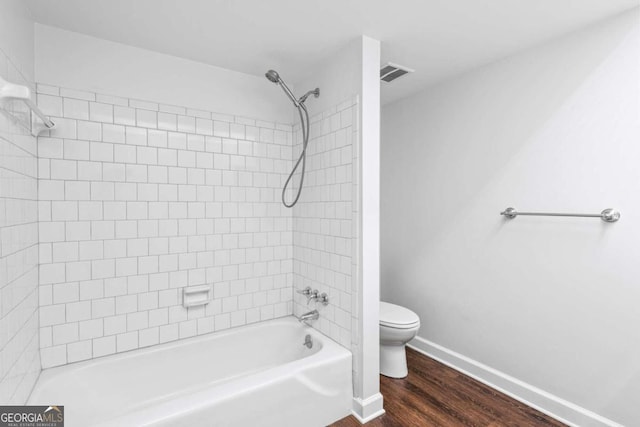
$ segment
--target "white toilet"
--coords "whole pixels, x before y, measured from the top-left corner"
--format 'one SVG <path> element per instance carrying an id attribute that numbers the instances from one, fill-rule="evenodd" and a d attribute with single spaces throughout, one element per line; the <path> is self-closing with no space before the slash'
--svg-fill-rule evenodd
<path id="1" fill-rule="evenodd" d="M 380 302 L 380 314 L 379 318 L 380 330 L 380 373 L 388 377 L 397 378 L 403 378 L 407 376 L 408 372 L 406 359 L 405 344 L 415 337 L 420 327 L 420 320 L 417 314 L 407 308 L 389 303 L 384 302 Z"/>

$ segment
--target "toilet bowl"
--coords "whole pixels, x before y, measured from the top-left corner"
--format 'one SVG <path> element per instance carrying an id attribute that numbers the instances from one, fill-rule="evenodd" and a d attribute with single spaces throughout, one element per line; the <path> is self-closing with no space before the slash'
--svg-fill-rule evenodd
<path id="1" fill-rule="evenodd" d="M 380 301 L 380 373 L 388 377 L 397 378 L 402 378 L 406 377 L 408 373 L 405 348 L 406 343 L 416 336 L 420 326 L 420 320 L 417 314 L 407 308 L 393 304 Z"/>

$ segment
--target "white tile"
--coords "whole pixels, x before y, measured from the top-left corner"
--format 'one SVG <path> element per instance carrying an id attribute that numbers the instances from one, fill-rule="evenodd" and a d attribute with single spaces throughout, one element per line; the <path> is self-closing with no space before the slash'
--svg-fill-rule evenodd
<path id="1" fill-rule="evenodd" d="M 137 299 L 135 295 L 125 295 L 116 297 L 116 314 L 123 314 L 135 312 L 137 309 Z"/>
<path id="2" fill-rule="evenodd" d="M 158 111 L 159 107 L 157 103 L 146 101 L 131 99 L 129 101 L 129 105 L 134 108 L 150 110 L 154 111 Z"/>
<path id="3" fill-rule="evenodd" d="M 47 326 L 61 324 L 65 322 L 65 307 L 63 303 L 58 305 L 54 305 L 44 306 L 40 307 L 39 313 L 40 321 L 40 326 Z"/>
<path id="4" fill-rule="evenodd" d="M 105 181 L 125 181 L 126 177 L 125 172 L 125 165 L 117 163 L 102 163 L 102 176 Z M 117 186 L 116 189 L 116 199 L 118 199 L 117 192 Z"/>
<path id="5" fill-rule="evenodd" d="M 93 340 L 93 357 L 99 357 L 115 353 L 116 351 L 116 336 L 106 336 L 108 337 L 98 338 Z"/>
<path id="6" fill-rule="evenodd" d="M 50 242 L 61 241 L 65 240 L 65 222 L 40 222 L 39 225 L 39 234 L 41 242 Z"/>
<path id="7" fill-rule="evenodd" d="M 80 161 L 77 166 L 78 172 L 78 180 L 94 181 L 102 180 L 102 163 L 96 162 L 92 162 Z"/>
<path id="8" fill-rule="evenodd" d="M 99 103 L 91 102 L 89 105 L 89 117 L 91 121 L 100 122 L 113 123 L 113 106 L 108 104 Z"/>
<path id="9" fill-rule="evenodd" d="M 64 158 L 72 160 L 89 160 L 89 142 L 82 140 L 64 140 Z"/>
<path id="10" fill-rule="evenodd" d="M 179 333 L 179 329 L 177 324 L 170 324 L 166 325 L 160 326 L 160 342 L 163 343 L 173 341 L 178 339 Z"/>
<path id="11" fill-rule="evenodd" d="M 95 101 L 95 94 L 90 92 L 78 90 L 64 88 L 60 88 L 60 96 L 70 98 L 89 101 Z"/>
<path id="12" fill-rule="evenodd" d="M 91 318 L 91 301 L 77 301 L 79 302 L 66 303 L 66 323 L 87 320 Z"/>
<path id="13" fill-rule="evenodd" d="M 125 143 L 125 127 L 120 125 L 102 124 L 102 138 L 104 142 Z"/>
<path id="14" fill-rule="evenodd" d="M 169 113 L 159 112 L 157 117 L 158 121 L 158 129 L 170 130 L 174 131 L 177 130 L 177 115 Z"/>
<path id="15" fill-rule="evenodd" d="M 118 124 L 127 125 L 135 125 L 135 110 L 134 108 L 119 106 L 114 106 L 114 123 Z"/>
<path id="16" fill-rule="evenodd" d="M 103 260 L 95 260 L 91 262 L 91 266 L 92 276 L 93 279 L 107 278 L 115 276 L 115 260 L 111 259 L 105 259 Z"/>
<path id="17" fill-rule="evenodd" d="M 161 166 L 148 166 L 148 181 L 151 183 L 168 183 L 168 171 L 167 167 Z"/>
<path id="18" fill-rule="evenodd" d="M 137 200 L 137 185 L 134 183 L 115 183 L 115 200 L 122 201 Z M 110 218 L 115 219 L 121 219 L 119 215 L 110 215 Z M 122 204 L 122 206 L 126 219 L 126 204 Z"/>
<path id="19" fill-rule="evenodd" d="M 185 134 L 181 133 L 172 132 L 168 132 L 168 147 L 174 149 L 187 149 L 187 138 Z"/>
<path id="20" fill-rule="evenodd" d="M 117 351 L 120 352 L 134 349 L 138 347 L 138 331 L 134 331 L 117 335 Z"/>
<path id="21" fill-rule="evenodd" d="M 127 126 L 125 134 L 125 139 L 127 144 L 136 145 L 147 145 L 147 130 L 142 128 Z"/>
<path id="22" fill-rule="evenodd" d="M 211 120 L 206 119 L 202 118 L 196 118 L 196 133 L 203 135 L 213 135 L 213 121 Z"/>
<path id="23" fill-rule="evenodd" d="M 139 331 L 139 346 L 144 347 L 159 344 L 160 340 L 159 328 L 157 327 L 145 329 Z"/>
<path id="24" fill-rule="evenodd" d="M 216 120 L 214 122 L 214 136 L 220 137 L 224 137 L 228 138 L 230 135 L 230 123 Z"/>
<path id="25" fill-rule="evenodd" d="M 54 118 L 56 126 L 50 132 L 50 137 L 61 138 L 76 139 L 77 135 L 77 129 L 76 120 L 63 118 Z"/>
<path id="26" fill-rule="evenodd" d="M 101 103 L 110 104 L 117 106 L 127 106 L 128 104 L 128 99 L 120 97 L 110 95 L 100 94 L 96 94 L 96 101 Z"/>
<path id="27" fill-rule="evenodd" d="M 133 200 L 136 198 L 135 193 L 136 189 L 135 184 L 127 184 L 115 183 L 115 192 L 117 201 L 109 202 L 104 202 L 103 204 L 104 220 L 119 220 L 126 219 L 126 202 L 123 200 L 129 197 Z M 133 193 L 129 192 L 133 191 Z"/>
<path id="28" fill-rule="evenodd" d="M 52 262 L 63 262 L 76 261 L 78 260 L 79 252 L 78 242 L 57 242 L 52 244 Z"/>
<path id="29" fill-rule="evenodd" d="M 148 131 L 148 145 L 156 147 L 167 147 L 168 143 L 168 136 L 166 131 L 150 129 Z"/>
<path id="30" fill-rule="evenodd" d="M 177 151 L 172 149 L 158 149 L 158 164 L 169 166 L 177 166 Z"/>
<path id="31" fill-rule="evenodd" d="M 39 93 L 59 96 L 60 92 L 59 88 L 57 86 L 47 85 L 39 83 L 37 83 L 37 93 Z"/>
<path id="32" fill-rule="evenodd" d="M 130 331 L 138 331 L 136 330 L 144 329 L 148 327 L 148 315 L 146 311 L 139 311 L 137 312 L 131 313 L 127 315 L 127 330 Z"/>
<path id="33" fill-rule="evenodd" d="M 38 94 L 37 97 L 38 106 L 46 115 L 59 117 L 63 116 L 62 102 L 62 98 L 58 96 L 54 96 L 43 94 Z"/>
<path id="34" fill-rule="evenodd" d="M 41 358 L 42 368 L 44 369 L 65 364 L 67 363 L 67 354 L 65 345 L 61 345 L 57 346 L 51 347 L 41 349 Z"/>
<path id="35" fill-rule="evenodd" d="M 195 125 L 195 118 L 193 117 L 184 116 L 180 115 L 177 119 L 178 119 L 177 125 L 178 131 L 190 133 L 195 133 L 196 130 Z"/>
<path id="36" fill-rule="evenodd" d="M 96 241 L 85 241 L 79 242 L 79 260 L 95 260 L 100 259 L 104 256 L 103 249 L 103 243 L 100 239 Z"/>
<path id="37" fill-rule="evenodd" d="M 104 239 L 113 239 L 115 235 L 115 226 L 113 221 L 91 221 L 91 234 L 93 239 L 101 240 Z"/>
<path id="38" fill-rule="evenodd" d="M 77 162 L 69 160 L 65 160 L 51 159 L 51 179 L 72 180 L 76 179 L 77 175 Z"/>
<path id="39" fill-rule="evenodd" d="M 55 325 L 52 330 L 53 334 L 53 344 L 56 345 L 64 344 L 78 340 L 78 327 L 77 323 L 66 323 L 68 324 Z"/>
<path id="40" fill-rule="evenodd" d="M 66 262 L 66 279 L 68 283 L 58 285 L 54 285 L 54 303 L 76 301 L 79 299 L 78 283 L 74 282 L 91 279 L 91 266 L 90 262 L 84 261 Z M 60 294 L 60 298 L 57 297 L 58 293 L 57 290 L 58 286 L 64 290 Z"/>
<path id="41" fill-rule="evenodd" d="M 103 319 L 93 319 L 79 322 L 79 339 L 83 340 L 88 339 L 95 338 L 103 336 Z"/>
<path id="42" fill-rule="evenodd" d="M 79 220 L 100 220 L 103 218 L 102 213 L 102 203 L 94 201 L 82 201 L 78 202 Z"/>
<path id="43" fill-rule="evenodd" d="M 96 123 L 87 121 L 77 121 L 77 136 L 79 139 L 93 141 L 100 141 L 102 138 L 102 126 L 100 123 Z"/>
<path id="44" fill-rule="evenodd" d="M 137 184 L 138 189 L 137 192 L 137 199 L 140 201 L 158 201 L 158 188 L 157 184 L 145 184 L 139 183 L 141 184 Z M 145 219 L 147 216 L 147 210 L 145 204 Z"/>
<path id="45" fill-rule="evenodd" d="M 91 280 L 87 281 L 83 281 L 79 283 L 80 293 L 80 300 L 85 301 L 90 301 L 104 297 L 104 284 L 102 280 Z"/>
<path id="46" fill-rule="evenodd" d="M 91 200 L 114 200 L 115 193 L 114 192 L 114 183 L 94 181 L 95 182 L 91 182 Z"/>
<path id="47" fill-rule="evenodd" d="M 120 163 L 136 163 L 136 147 L 134 146 L 122 145 L 118 144 L 114 146 L 114 156 L 115 162 Z"/>
<path id="48" fill-rule="evenodd" d="M 162 104 L 160 104 L 159 107 L 159 111 L 167 113 L 185 115 L 186 113 L 186 108 L 178 106 Z"/>
<path id="49" fill-rule="evenodd" d="M 149 128 L 157 128 L 158 126 L 157 112 L 155 111 L 146 110 L 140 109 L 136 109 L 136 122 L 138 126 Z"/>
<path id="50" fill-rule="evenodd" d="M 99 318 L 105 318 L 108 316 L 113 316 L 115 313 L 115 298 L 103 298 L 101 299 L 95 299 L 91 301 L 92 305 L 92 316 L 94 319 Z M 106 324 L 107 324 L 105 319 L 105 334 L 108 334 Z"/>
<path id="51" fill-rule="evenodd" d="M 157 156 L 158 149 L 151 147 L 137 147 L 137 162 L 141 164 L 157 164 L 158 160 Z"/>
<path id="52" fill-rule="evenodd" d="M 91 359 L 93 354 L 92 353 L 93 344 L 91 340 L 87 340 L 83 341 L 79 341 L 68 344 L 67 349 L 68 363 L 71 363 L 84 360 Z"/>
<path id="53" fill-rule="evenodd" d="M 126 181 L 131 182 L 147 182 L 147 166 L 143 165 L 139 165 L 127 164 L 126 167 Z"/>
<path id="54" fill-rule="evenodd" d="M 67 181 L 64 185 L 64 192 L 66 200 L 90 200 L 90 182 L 74 181 Z"/>
<path id="55" fill-rule="evenodd" d="M 63 158 L 63 140 L 59 138 L 55 138 L 39 137 L 38 140 L 38 150 L 40 158 Z"/>
<path id="56" fill-rule="evenodd" d="M 119 315 L 117 316 L 113 316 L 104 318 L 104 331 L 105 335 L 112 335 L 122 333 L 126 331 L 126 315 Z"/>
<path id="57" fill-rule="evenodd" d="M 68 98 L 64 98 L 63 103 L 64 117 L 68 118 L 84 120 L 89 120 L 89 106 L 87 101 L 75 99 Z"/>
<path id="58" fill-rule="evenodd" d="M 90 160 L 96 161 L 100 161 L 113 162 L 114 158 L 114 145 L 109 143 L 95 142 L 90 142 Z"/>

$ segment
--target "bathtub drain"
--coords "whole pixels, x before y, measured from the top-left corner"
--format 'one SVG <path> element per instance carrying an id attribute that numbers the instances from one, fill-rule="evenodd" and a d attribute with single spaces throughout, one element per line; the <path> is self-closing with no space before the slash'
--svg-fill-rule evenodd
<path id="1" fill-rule="evenodd" d="M 311 335 L 310 336 L 309 334 L 305 336 L 305 340 L 303 344 L 305 346 L 310 349 L 313 347 L 313 343 Z"/>

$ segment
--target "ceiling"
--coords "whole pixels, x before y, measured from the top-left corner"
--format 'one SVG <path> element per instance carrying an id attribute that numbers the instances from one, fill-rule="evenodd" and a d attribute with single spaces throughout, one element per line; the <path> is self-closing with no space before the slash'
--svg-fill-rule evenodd
<path id="1" fill-rule="evenodd" d="M 416 69 L 415 73 L 382 86 L 382 102 L 387 103 L 399 99 L 448 77 L 492 61 L 639 5 L 640 0 L 322 0 L 27 0 L 36 22 L 105 39 L 251 74 L 262 75 L 269 68 L 277 69 L 291 81 L 362 33 L 382 41 L 382 63 L 389 61 Z"/>

